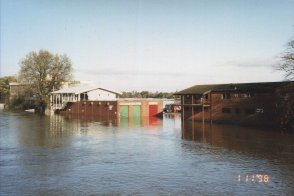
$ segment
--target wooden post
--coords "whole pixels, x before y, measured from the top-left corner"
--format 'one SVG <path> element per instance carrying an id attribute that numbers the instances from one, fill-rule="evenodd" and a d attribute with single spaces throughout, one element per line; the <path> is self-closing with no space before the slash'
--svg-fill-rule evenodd
<path id="1" fill-rule="evenodd" d="M 57 106 L 57 96 L 58 95 L 54 94 L 54 102 L 55 100 L 54 105 L 54 110 L 56 110 Z"/>
<path id="2" fill-rule="evenodd" d="M 184 121 L 182 119 L 182 139 L 186 138 L 185 137 L 185 132 Z"/>
<path id="3" fill-rule="evenodd" d="M 210 94 L 210 123 L 212 123 L 212 93 L 210 92 L 209 96 Z"/>
<path id="4" fill-rule="evenodd" d="M 192 94 L 192 102 L 191 100 L 192 108 L 192 119 L 194 122 L 194 107 L 193 102 L 194 104 L 194 96 Z"/>
<path id="5" fill-rule="evenodd" d="M 195 141 L 195 137 L 194 124 L 194 119 L 192 122 L 192 140 Z"/>
<path id="6" fill-rule="evenodd" d="M 83 115 L 87 114 L 86 113 L 87 102 L 84 106 L 83 111 L 84 109 Z M 85 97 L 85 93 L 82 94 L 84 94 L 83 103 L 82 103 L 83 105 L 86 101 Z"/>
<path id="7" fill-rule="evenodd" d="M 205 118 L 204 113 L 204 99 L 202 99 L 202 121 L 204 126 L 204 116 Z"/>
<path id="8" fill-rule="evenodd" d="M 182 97 L 182 108 L 183 106 L 182 111 L 182 121 L 184 121 L 185 110 L 184 112 L 185 109 L 184 106 L 185 100 L 184 102 L 185 96 L 184 94 Z"/>
<path id="9" fill-rule="evenodd" d="M 80 102 L 79 99 L 80 95 L 78 95 L 78 101 L 74 104 L 77 104 L 77 108 L 78 118 L 79 120 L 80 112 L 79 106 Z"/>
<path id="10" fill-rule="evenodd" d="M 204 120 L 204 116 L 205 118 L 204 111 L 204 97 L 202 100 L 202 125 L 203 137 L 204 139 L 204 125 L 205 127 Z"/>

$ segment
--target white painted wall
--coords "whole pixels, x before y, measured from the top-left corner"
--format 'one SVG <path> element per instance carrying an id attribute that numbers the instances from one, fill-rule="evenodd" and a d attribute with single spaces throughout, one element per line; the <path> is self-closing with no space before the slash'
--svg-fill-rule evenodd
<path id="1" fill-rule="evenodd" d="M 91 91 L 87 93 L 88 95 L 88 99 L 91 100 L 110 100 L 108 101 L 112 100 L 116 100 L 117 98 L 116 99 L 116 95 L 117 94 L 113 93 L 99 89 L 98 89 Z"/>

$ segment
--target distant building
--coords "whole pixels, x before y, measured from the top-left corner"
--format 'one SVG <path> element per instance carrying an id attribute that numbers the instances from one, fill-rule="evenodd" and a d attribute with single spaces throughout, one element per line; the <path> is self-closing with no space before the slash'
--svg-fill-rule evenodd
<path id="1" fill-rule="evenodd" d="M 277 116 L 279 108 L 278 102 L 278 98 L 275 92 L 279 88 L 289 85 L 294 85 L 294 82 L 266 82 L 262 83 L 247 83 L 225 84 L 197 85 L 191 87 L 175 93 L 175 95 L 180 96 L 182 109 L 182 120 L 208 120 L 214 122 L 225 122 L 241 124 L 256 125 L 266 125 L 270 126 L 279 124 L 280 119 Z M 288 92 L 293 94 L 294 92 Z"/>
<path id="2" fill-rule="evenodd" d="M 10 100 L 22 97 L 23 98 L 27 99 L 28 100 L 33 100 L 34 98 L 34 97 L 31 92 L 28 91 L 28 85 L 26 84 L 14 82 L 10 83 L 9 82 L 10 89 L 10 93 L 9 98 Z"/>

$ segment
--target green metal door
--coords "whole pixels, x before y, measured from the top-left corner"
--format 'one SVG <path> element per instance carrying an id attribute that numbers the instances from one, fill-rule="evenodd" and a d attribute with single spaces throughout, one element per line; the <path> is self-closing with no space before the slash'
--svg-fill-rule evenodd
<path id="1" fill-rule="evenodd" d="M 127 105 L 120 105 L 120 117 L 127 118 L 129 117 L 129 110 L 128 112 L 129 109 Z"/>
<path id="2" fill-rule="evenodd" d="M 136 125 L 140 125 L 141 121 L 141 106 L 139 105 L 133 105 L 132 108 L 132 122 L 134 126 Z"/>
<path id="3" fill-rule="evenodd" d="M 132 108 L 133 110 L 132 111 L 133 117 L 140 117 L 141 115 L 141 109 L 140 105 L 133 105 Z"/>

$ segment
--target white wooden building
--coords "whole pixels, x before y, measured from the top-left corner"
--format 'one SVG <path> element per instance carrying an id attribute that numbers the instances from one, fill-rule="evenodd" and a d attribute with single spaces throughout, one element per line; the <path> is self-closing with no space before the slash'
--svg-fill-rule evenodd
<path id="1" fill-rule="evenodd" d="M 97 87 L 80 85 L 82 86 L 77 86 L 63 89 L 51 92 L 50 95 L 50 105 L 51 110 L 55 111 L 57 109 L 61 109 L 69 102 L 76 102 L 85 100 L 86 101 L 95 101 L 99 100 L 104 101 L 114 101 L 118 99 L 120 94 L 117 93 L 109 90 Z"/>

